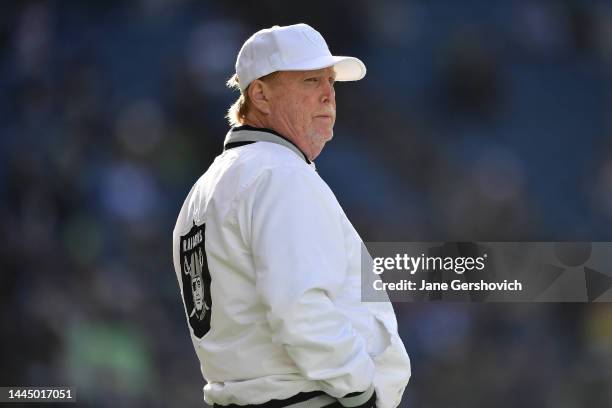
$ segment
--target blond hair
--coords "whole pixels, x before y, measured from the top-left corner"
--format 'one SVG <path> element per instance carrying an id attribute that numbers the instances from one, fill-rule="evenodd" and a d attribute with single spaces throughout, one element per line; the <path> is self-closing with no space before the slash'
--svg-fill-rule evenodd
<path id="1" fill-rule="evenodd" d="M 248 89 L 250 85 L 243 91 L 240 90 L 239 80 L 237 74 L 235 74 L 227 80 L 226 85 L 230 88 L 240 91 L 240 95 L 236 101 L 231 105 L 227 112 L 226 118 L 228 119 L 229 123 L 232 127 L 243 125 L 251 108 L 252 102 L 248 94 Z M 264 81 L 272 79 L 279 72 L 277 71 L 257 79 Z"/>

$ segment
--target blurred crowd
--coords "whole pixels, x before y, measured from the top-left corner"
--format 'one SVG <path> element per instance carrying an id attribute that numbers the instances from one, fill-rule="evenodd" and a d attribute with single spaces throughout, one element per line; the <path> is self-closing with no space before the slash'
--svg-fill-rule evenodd
<path id="1" fill-rule="evenodd" d="M 171 235 L 176 217 L 189 188 L 219 153 L 228 127 L 224 112 L 238 95 L 225 87 L 241 44 L 256 30 L 276 24 L 309 23 L 323 33 L 333 53 L 359 56 L 369 69 L 365 81 L 337 84 L 338 117 L 334 138 L 317 161 L 318 171 L 333 189 L 364 241 L 568 241 L 612 241 L 612 5 L 608 0 L 368 1 L 251 2 L 199 0 L 77 1 L 7 1 L 0 16 L 0 312 L 3 329 L 0 385 L 73 385 L 83 407 L 202 406 L 202 379 L 189 337 L 171 259 Z M 413 375 L 401 407 L 612 407 L 612 307 L 605 304 L 515 304 L 395 303 L 400 331 L 413 362 Z"/>

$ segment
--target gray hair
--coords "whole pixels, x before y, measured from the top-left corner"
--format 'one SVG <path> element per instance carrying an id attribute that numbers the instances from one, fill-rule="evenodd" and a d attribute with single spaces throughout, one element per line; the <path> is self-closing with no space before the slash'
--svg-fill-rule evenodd
<path id="1" fill-rule="evenodd" d="M 247 91 L 248 87 L 244 92 L 241 92 L 238 98 L 230 107 L 227 112 L 226 118 L 228 119 L 230 126 L 234 127 L 239 126 L 243 124 L 249 109 L 250 101 L 248 97 Z M 240 91 L 240 88 L 237 74 L 235 74 L 227 80 L 226 84 L 229 88 L 234 89 Z"/>
<path id="2" fill-rule="evenodd" d="M 227 112 L 226 117 L 231 127 L 233 127 L 245 124 L 246 117 L 250 110 L 252 103 L 248 94 L 249 85 L 245 90 L 241 92 L 238 98 L 230 107 Z M 229 88 L 241 91 L 240 90 L 238 74 L 235 74 L 227 80 L 226 84 Z M 279 72 L 277 71 L 257 79 L 264 81 L 271 79 Z"/>

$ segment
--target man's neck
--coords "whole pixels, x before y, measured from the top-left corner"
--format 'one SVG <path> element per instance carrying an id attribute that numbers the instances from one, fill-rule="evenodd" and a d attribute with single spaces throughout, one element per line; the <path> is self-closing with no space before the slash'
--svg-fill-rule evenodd
<path id="1" fill-rule="evenodd" d="M 243 126 L 244 125 L 246 125 L 258 128 L 265 128 L 272 129 L 265 120 L 256 115 L 248 115 L 244 120 Z"/>
<path id="2" fill-rule="evenodd" d="M 291 145 L 290 148 L 295 149 L 295 152 L 302 156 L 306 161 L 310 165 L 311 161 L 304 151 L 290 139 L 275 130 L 270 128 L 253 126 L 253 124 L 243 123 L 238 126 L 233 128 L 233 131 L 240 131 L 244 130 L 257 131 L 266 133 L 275 137 L 279 139 L 283 139 L 287 146 Z M 230 144 L 239 143 L 243 142 L 241 140 L 237 142 L 230 142 Z M 264 138 L 263 141 L 271 141 Z"/>
<path id="3" fill-rule="evenodd" d="M 257 128 L 270 129 L 281 135 L 285 138 L 290 141 L 300 149 L 307 156 L 310 161 L 314 159 L 310 154 L 305 148 L 305 146 L 288 132 L 280 130 L 274 126 L 269 123 L 269 121 L 263 119 L 256 115 L 252 115 L 244 119 L 243 125 L 251 126 Z"/>

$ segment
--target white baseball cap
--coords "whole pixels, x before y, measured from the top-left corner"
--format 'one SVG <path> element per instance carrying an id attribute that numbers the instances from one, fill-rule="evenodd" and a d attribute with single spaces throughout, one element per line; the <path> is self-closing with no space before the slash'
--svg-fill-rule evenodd
<path id="1" fill-rule="evenodd" d="M 241 91 L 244 91 L 252 81 L 276 71 L 287 71 L 314 70 L 334 66 L 337 81 L 354 81 L 362 79 L 366 73 L 366 68 L 362 61 L 356 58 L 347 56 L 332 56 L 326 43 L 320 33 L 308 25 L 302 23 L 288 26 L 276 26 L 256 32 L 244 43 L 238 55 L 235 67 Z"/>

